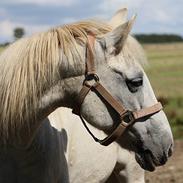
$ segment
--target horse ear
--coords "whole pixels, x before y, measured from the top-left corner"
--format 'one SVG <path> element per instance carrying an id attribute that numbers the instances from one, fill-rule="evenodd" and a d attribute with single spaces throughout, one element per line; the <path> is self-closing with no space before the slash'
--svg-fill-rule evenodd
<path id="1" fill-rule="evenodd" d="M 135 20 L 136 16 L 133 16 L 132 19 L 125 23 L 120 25 L 116 28 L 110 32 L 105 35 L 101 40 L 102 45 L 106 50 L 109 54 L 111 54 L 115 55 L 119 54 L 123 47 L 130 31 L 131 31 L 132 26 Z"/>
<path id="2" fill-rule="evenodd" d="M 127 20 L 128 9 L 127 8 L 123 8 L 119 10 L 114 14 L 114 15 L 109 22 L 109 26 L 110 25 L 114 28 L 115 28 L 120 25 L 126 22 Z"/>

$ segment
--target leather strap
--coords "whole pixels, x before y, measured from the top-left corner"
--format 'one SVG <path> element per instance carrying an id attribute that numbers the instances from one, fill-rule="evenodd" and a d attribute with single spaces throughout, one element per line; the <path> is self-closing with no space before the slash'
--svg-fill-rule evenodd
<path id="1" fill-rule="evenodd" d="M 127 110 L 115 99 L 114 98 L 99 82 L 98 82 L 91 86 L 87 84 L 84 84 L 78 96 L 77 100 L 77 104 L 73 110 L 73 113 L 79 115 L 80 113 L 80 109 L 83 102 L 85 98 L 91 89 L 93 89 L 97 91 L 103 99 L 105 99 L 112 108 L 122 117 L 128 110 Z M 159 111 L 163 108 L 161 103 L 159 102 L 152 106 L 144 108 L 140 110 L 132 112 L 133 114 L 134 119 L 136 120 L 146 116 L 148 116 L 155 113 Z"/>
<path id="2" fill-rule="evenodd" d="M 93 49 L 94 47 L 95 39 L 94 35 L 90 35 L 92 34 L 88 35 L 88 41 L 87 48 L 86 67 L 87 75 L 95 74 L 96 70 L 95 72 L 94 56 L 94 52 L 93 54 L 94 51 Z"/>
<path id="3" fill-rule="evenodd" d="M 125 132 L 126 128 L 132 125 L 141 118 L 148 117 L 149 117 L 162 110 L 162 106 L 160 102 L 157 103 L 152 106 L 141 109 L 137 111 L 129 111 L 109 93 L 102 85 L 99 81 L 99 79 L 95 72 L 94 55 L 93 50 L 95 38 L 93 35 L 88 35 L 88 40 L 86 68 L 87 70 L 85 79 L 83 83 L 83 86 L 79 93 L 75 107 L 73 109 L 73 113 L 79 116 L 89 134 L 92 136 L 95 141 L 100 143 L 102 145 L 107 146 L 118 138 Z M 85 98 L 89 92 L 89 91 L 93 91 L 96 92 L 119 114 L 121 121 L 114 130 L 111 134 L 102 140 L 100 140 L 94 136 L 87 126 L 84 119 L 83 118 L 80 113 L 81 111 L 81 105 L 82 105 Z M 92 79 L 96 82 L 92 85 L 90 85 L 87 80 L 91 80 Z"/>
<path id="4" fill-rule="evenodd" d="M 98 82 L 94 87 L 97 92 L 98 90 L 98 92 L 101 96 L 103 98 L 108 102 L 108 105 L 109 103 L 114 110 L 115 108 L 116 113 L 117 111 L 119 115 L 122 116 L 126 111 L 126 110 L 117 100 L 113 98 L 111 94 Z"/>
<path id="5" fill-rule="evenodd" d="M 79 115 L 80 115 L 80 112 L 81 106 L 86 96 L 91 89 L 92 86 L 83 85 L 82 89 L 81 89 L 77 98 L 76 103 L 72 111 L 74 114 Z"/>
<path id="6" fill-rule="evenodd" d="M 88 132 L 96 142 L 100 143 L 102 145 L 107 146 L 113 142 L 114 141 L 118 139 L 124 132 L 126 128 L 121 122 L 116 128 L 110 135 L 105 138 L 101 140 L 95 137 L 86 124 L 86 123 L 82 116 L 80 114 L 79 116 L 83 124 Z"/>
<path id="7" fill-rule="evenodd" d="M 162 104 L 159 102 L 157 103 L 152 106 L 144 108 L 140 110 L 136 111 L 133 112 L 134 119 L 137 120 L 141 118 L 149 116 L 154 114 L 162 110 L 163 108 Z"/>

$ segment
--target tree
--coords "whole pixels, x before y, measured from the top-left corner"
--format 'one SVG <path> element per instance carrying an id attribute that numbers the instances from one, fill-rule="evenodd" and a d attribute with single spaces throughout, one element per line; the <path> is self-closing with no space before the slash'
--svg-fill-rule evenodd
<path id="1" fill-rule="evenodd" d="M 14 29 L 14 37 L 16 40 L 23 37 L 25 33 L 24 29 L 20 27 L 18 27 Z"/>
<path id="2" fill-rule="evenodd" d="M 144 43 L 161 43 L 176 42 L 181 42 L 183 41 L 183 37 L 179 36 L 181 35 L 171 34 L 136 34 L 135 36 L 138 41 Z"/>

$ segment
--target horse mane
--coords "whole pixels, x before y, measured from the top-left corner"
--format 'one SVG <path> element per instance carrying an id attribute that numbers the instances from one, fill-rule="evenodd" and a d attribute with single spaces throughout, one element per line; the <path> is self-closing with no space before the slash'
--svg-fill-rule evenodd
<path id="1" fill-rule="evenodd" d="M 78 65 L 73 63 L 79 55 L 79 51 L 75 40 L 86 42 L 88 33 L 92 32 L 96 35 L 100 35 L 104 34 L 110 30 L 109 26 L 97 21 L 84 21 L 82 22 L 74 23 L 70 25 L 66 25 L 54 28 L 46 32 L 41 33 L 28 38 L 23 38 L 9 46 L 0 56 L 0 96 L 1 100 L 0 107 L 0 136 L 8 138 L 10 135 L 14 136 L 19 133 L 19 129 L 23 126 L 27 126 L 28 130 L 30 127 L 30 122 L 36 122 L 35 115 L 36 110 L 38 107 L 38 102 L 40 97 L 45 90 L 45 86 L 48 88 L 61 77 L 58 69 L 63 57 L 66 56 L 71 65 Z M 63 55 L 61 53 L 62 50 Z"/>
<path id="2" fill-rule="evenodd" d="M 90 21 L 79 22 L 50 29 L 49 31 L 37 34 L 27 38 L 20 39 L 9 46 L 0 56 L 0 96 L 1 100 L 0 107 L 0 137 L 5 139 L 5 141 L 11 136 L 17 136 L 22 128 L 29 130 L 32 123 L 36 123 L 36 110 L 38 107 L 38 102 L 40 98 L 45 91 L 45 88 L 48 88 L 52 86 L 53 82 L 57 82 L 62 76 L 59 70 L 59 67 L 62 63 L 64 55 L 71 66 L 77 67 L 76 59 L 81 56 L 80 55 L 79 49 L 76 43 L 78 41 L 85 43 L 87 42 L 87 35 L 91 32 L 98 36 L 102 35 L 110 31 L 111 27 L 107 24 L 99 21 Z"/>

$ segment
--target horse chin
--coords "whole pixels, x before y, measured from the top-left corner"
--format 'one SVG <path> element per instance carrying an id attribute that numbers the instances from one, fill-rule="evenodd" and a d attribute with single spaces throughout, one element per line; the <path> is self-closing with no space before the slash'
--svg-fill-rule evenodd
<path id="1" fill-rule="evenodd" d="M 155 164 L 157 163 L 153 160 L 153 158 L 150 153 L 143 152 L 141 153 L 136 153 L 135 156 L 136 160 L 141 167 L 142 168 L 145 170 L 150 171 L 151 171 L 151 172 L 155 170 L 156 166 L 159 166 Z"/>

